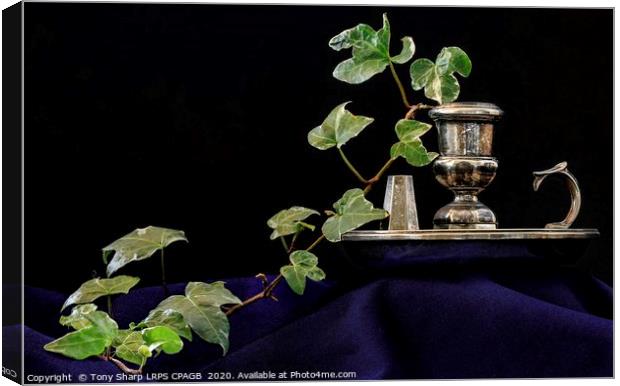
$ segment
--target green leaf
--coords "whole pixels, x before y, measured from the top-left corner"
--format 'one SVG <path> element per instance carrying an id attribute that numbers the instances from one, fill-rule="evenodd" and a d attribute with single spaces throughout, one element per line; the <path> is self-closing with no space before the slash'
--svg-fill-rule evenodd
<path id="1" fill-rule="evenodd" d="M 399 139 L 404 142 L 409 142 L 414 140 L 418 138 L 427 132 L 432 128 L 432 125 L 422 122 L 416 120 L 404 119 L 400 119 L 395 126 L 395 130 Z"/>
<path id="2" fill-rule="evenodd" d="M 365 224 L 372 221 L 382 219 L 388 216 L 388 213 L 382 209 L 374 208 L 371 202 L 365 199 L 364 192 L 360 189 L 350 189 L 333 205 L 336 214 L 328 219 L 324 224 L 321 231 L 330 242 L 339 242 L 343 233 L 356 229 Z"/>
<path id="3" fill-rule="evenodd" d="M 185 292 L 185 296 L 179 295 L 174 295 L 162 301 L 155 309 L 165 310 L 169 309 L 180 313 L 195 333 L 207 342 L 218 344 L 222 347 L 224 355 L 228 351 L 229 343 L 228 339 L 229 329 L 229 323 L 227 317 L 222 311 L 220 307 L 226 304 L 237 304 L 242 302 L 228 290 L 224 286 L 224 282 L 215 282 L 211 284 L 196 282 L 190 282 L 186 287 Z"/>
<path id="4" fill-rule="evenodd" d="M 73 308 L 71 314 L 67 316 L 61 316 L 59 322 L 62 326 L 69 326 L 75 330 L 79 330 L 83 328 L 87 327 L 91 325 L 90 321 L 86 317 L 86 315 L 93 312 L 97 309 L 97 305 L 90 303 L 87 304 L 79 305 Z"/>
<path id="5" fill-rule="evenodd" d="M 459 47 L 444 47 L 441 51 L 436 60 L 437 70 L 440 75 L 446 74 L 450 74 L 457 72 L 464 77 L 468 77 L 471 72 L 472 64 L 470 59 L 466 53 Z"/>
<path id="6" fill-rule="evenodd" d="M 128 362 L 138 365 L 142 365 L 146 359 L 145 353 L 141 352 L 140 349 L 145 343 L 141 332 L 126 330 L 120 330 L 113 343 L 115 350 L 115 355 Z M 150 357 L 150 350 L 147 355 Z"/>
<path id="7" fill-rule="evenodd" d="M 131 262 L 145 259 L 150 257 L 158 250 L 162 249 L 172 243 L 178 241 L 187 241 L 183 231 L 152 226 L 135 230 L 103 248 L 103 254 L 104 262 L 107 263 L 108 256 L 113 252 L 115 252 L 113 257 L 107 267 L 107 275 L 109 276 L 122 267 Z"/>
<path id="8" fill-rule="evenodd" d="M 100 333 L 96 326 L 90 326 L 67 334 L 45 345 L 44 349 L 48 351 L 64 355 L 74 359 L 81 360 L 93 356 L 102 354 L 106 348 L 110 345 L 109 339 Z"/>
<path id="9" fill-rule="evenodd" d="M 151 352 L 160 349 L 167 354 L 175 354 L 181 351 L 183 347 L 183 342 L 177 333 L 170 328 L 165 326 L 157 326 L 142 330 L 142 336 L 146 344 L 149 348 Z"/>
<path id="10" fill-rule="evenodd" d="M 324 279 L 325 279 L 326 275 L 324 271 L 318 267 L 314 267 L 314 268 L 308 271 L 307 273 L 307 277 L 314 281 L 320 281 Z"/>
<path id="11" fill-rule="evenodd" d="M 301 295 L 304 293 L 307 277 L 315 281 L 319 281 L 325 279 L 325 274 L 321 269 L 317 267 L 318 259 L 313 253 L 303 250 L 299 250 L 292 253 L 289 258 L 291 263 L 291 265 L 281 267 L 280 271 L 289 286 L 296 294 Z"/>
<path id="12" fill-rule="evenodd" d="M 429 80 L 434 74 L 435 67 L 434 63 L 430 60 L 425 58 L 420 58 L 413 62 L 410 68 L 410 74 L 412 81 L 412 86 L 414 90 L 419 90 L 426 86 Z"/>
<path id="13" fill-rule="evenodd" d="M 354 47 L 362 47 L 369 41 L 375 38 L 376 34 L 373 28 L 366 24 L 358 24 L 357 26 L 346 30 L 335 36 L 329 41 L 329 46 L 333 49 L 337 51 Z"/>
<path id="14" fill-rule="evenodd" d="M 85 316 L 94 328 L 95 327 L 100 334 L 109 340 L 109 346 L 118 333 L 118 326 L 116 322 L 105 312 L 101 311 L 94 311 L 85 315 Z"/>
<path id="15" fill-rule="evenodd" d="M 391 61 L 401 64 L 411 59 L 414 52 L 413 40 L 409 37 L 402 38 L 403 48 L 401 53 L 391 58 L 389 52 L 390 38 L 391 34 L 389 22 L 386 14 L 383 14 L 383 27 L 377 31 L 365 24 L 360 24 L 344 31 L 332 38 L 329 43 L 330 47 L 338 51 L 345 49 L 352 48 L 352 57 L 338 64 L 333 73 L 336 79 L 353 84 L 360 84 L 375 75 L 384 71 Z"/>
<path id="16" fill-rule="evenodd" d="M 348 59 L 338 64 L 333 72 L 333 76 L 337 79 L 352 84 L 357 84 L 361 83 L 375 75 L 384 71 L 389 62 L 382 58 L 366 58 L 363 60 Z"/>
<path id="17" fill-rule="evenodd" d="M 407 162 L 413 166 L 418 167 L 427 165 L 435 159 L 439 155 L 434 152 L 428 152 L 419 139 L 417 139 L 411 142 L 398 142 L 393 145 L 390 152 L 392 157 L 395 158 L 401 156 L 406 159 Z"/>
<path id="18" fill-rule="evenodd" d="M 192 340 L 192 336 L 191 329 L 185 321 L 181 313 L 170 309 L 153 309 L 141 324 L 142 324 L 146 327 L 165 326 L 170 328 L 180 336 L 190 341 Z"/>
<path id="19" fill-rule="evenodd" d="M 397 55 L 392 57 L 391 59 L 394 63 L 403 64 L 409 61 L 413 57 L 415 50 L 415 46 L 414 42 L 412 38 L 407 36 L 401 39 L 403 46 L 401 53 Z"/>
<path id="20" fill-rule="evenodd" d="M 110 318 L 107 313 L 100 311 L 93 311 L 84 315 L 90 323 L 90 325 L 81 329 L 67 334 L 45 345 L 44 349 L 48 351 L 58 353 L 79 360 L 87 358 L 91 356 L 102 354 L 105 349 L 112 344 L 118 333 L 118 326 L 114 320 Z"/>
<path id="21" fill-rule="evenodd" d="M 316 127 L 308 133 L 308 141 L 311 146 L 321 150 L 325 150 L 335 146 L 339 148 L 349 141 L 351 138 L 355 137 L 367 126 L 375 120 L 373 118 L 362 116 L 355 116 L 344 108 L 349 102 L 345 102 L 334 108 L 320 126 Z"/>
<path id="22" fill-rule="evenodd" d="M 401 157 L 405 158 L 407 162 L 413 166 L 420 167 L 428 164 L 439 155 L 433 152 L 427 152 L 419 137 L 426 133 L 432 126 L 426 123 L 414 120 L 401 119 L 396 123 L 395 130 L 400 141 L 392 146 L 390 152 L 391 158 Z"/>
<path id="23" fill-rule="evenodd" d="M 288 209 L 281 210 L 267 221 L 267 225 L 274 231 L 270 234 L 270 239 L 273 240 L 279 237 L 297 233 L 306 228 L 314 230 L 314 226 L 303 222 L 305 219 L 314 214 L 320 214 L 317 211 L 299 206 L 294 206 Z"/>
<path id="24" fill-rule="evenodd" d="M 135 286 L 140 280 L 138 277 L 124 276 L 119 276 L 109 279 L 102 279 L 98 278 L 92 279 L 82 284 L 77 291 L 70 295 L 62 306 L 61 311 L 63 310 L 68 306 L 74 304 L 79 304 L 90 303 L 103 296 L 118 294 L 127 294 L 131 288 Z"/>
<path id="25" fill-rule="evenodd" d="M 430 99 L 437 100 L 440 104 L 452 102 L 457 99 L 460 89 L 458 81 L 452 74 L 443 74 L 445 75 L 431 77 L 431 79 L 425 88 L 425 96 Z"/>
<path id="26" fill-rule="evenodd" d="M 419 90 L 425 87 L 425 96 L 430 99 L 434 100 L 441 104 L 451 102 L 457 99 L 460 91 L 460 86 L 457 79 L 453 74 L 456 72 L 465 77 L 469 76 L 472 65 L 470 60 L 466 53 L 461 49 L 457 47 L 447 47 L 442 49 L 437 58 L 436 63 L 424 58 L 415 60 L 410 67 L 411 84 L 414 90 Z"/>
<path id="27" fill-rule="evenodd" d="M 139 347 L 138 352 L 141 355 L 146 358 L 150 358 L 152 355 L 152 353 L 148 346 L 144 345 L 143 345 Z"/>

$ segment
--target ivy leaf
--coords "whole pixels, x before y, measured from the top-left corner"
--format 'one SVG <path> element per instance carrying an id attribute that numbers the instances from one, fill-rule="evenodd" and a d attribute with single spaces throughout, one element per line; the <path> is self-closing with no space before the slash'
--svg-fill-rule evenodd
<path id="1" fill-rule="evenodd" d="M 115 355 L 128 362 L 138 365 L 142 365 L 146 358 L 140 350 L 141 346 L 145 345 L 145 343 L 141 332 L 126 330 L 120 330 L 113 343 L 115 350 Z"/>
<path id="2" fill-rule="evenodd" d="M 110 342 L 106 337 L 101 334 L 95 326 L 91 326 L 69 333 L 45 345 L 44 349 L 48 351 L 64 355 L 73 359 L 82 360 L 89 357 L 102 354 Z"/>
<path id="3" fill-rule="evenodd" d="M 392 62 L 400 64 L 403 64 L 409 61 L 413 56 L 415 52 L 415 45 L 413 39 L 410 37 L 405 37 L 401 39 L 403 46 L 401 53 L 391 58 Z"/>
<path id="4" fill-rule="evenodd" d="M 435 64 L 430 60 L 425 58 L 421 58 L 415 60 L 410 67 L 410 74 L 412 81 L 412 86 L 415 91 L 419 90 L 423 88 L 427 85 L 429 81 L 434 75 L 435 68 Z"/>
<path id="5" fill-rule="evenodd" d="M 73 308 L 71 314 L 67 316 L 61 316 L 59 322 L 62 326 L 69 326 L 75 330 L 79 330 L 83 328 L 87 327 L 91 325 L 90 321 L 86 317 L 86 315 L 95 311 L 96 311 L 97 307 L 95 304 L 89 303 L 87 304 L 79 305 Z"/>
<path id="6" fill-rule="evenodd" d="M 85 316 L 91 324 L 91 325 L 97 329 L 100 334 L 110 341 L 108 344 L 109 346 L 118 333 L 118 326 L 116 322 L 105 312 L 101 311 L 94 311 L 85 315 Z"/>
<path id="7" fill-rule="evenodd" d="M 313 129 L 308 133 L 308 141 L 311 146 L 321 150 L 325 150 L 335 146 L 339 148 L 356 136 L 367 126 L 375 120 L 369 117 L 354 115 L 344 108 L 349 102 L 345 102 L 334 108 L 320 126 Z"/>
<path id="8" fill-rule="evenodd" d="M 380 30 L 376 31 L 367 24 L 361 24 L 340 33 L 331 39 L 329 43 L 330 47 L 337 51 L 344 49 L 352 48 L 352 57 L 338 64 L 333 73 L 336 79 L 353 84 L 360 84 L 375 75 L 384 71 L 391 61 L 401 64 L 411 59 L 414 52 L 413 40 L 409 37 L 402 38 L 403 48 L 400 54 L 390 58 L 389 49 L 391 32 L 387 14 L 383 14 L 383 26 Z"/>
<path id="9" fill-rule="evenodd" d="M 301 295 L 304 293 L 307 277 L 314 281 L 319 281 L 325 279 L 325 272 L 317 266 L 318 262 L 318 257 L 309 251 L 299 250 L 292 253 L 289 258 L 291 265 L 281 267 L 280 272 L 285 279 L 289 286 L 296 294 Z"/>
<path id="10" fill-rule="evenodd" d="M 181 351 L 183 347 L 183 342 L 177 333 L 170 328 L 165 326 L 157 326 L 144 329 L 141 333 L 145 343 L 151 352 L 155 350 L 161 350 L 167 354 L 175 354 Z"/>
<path id="11" fill-rule="evenodd" d="M 464 77 L 468 77 L 471 71 L 472 66 L 471 61 L 465 52 L 461 49 L 457 47 L 445 47 L 441 51 L 437 58 L 435 63 L 428 59 L 424 58 L 418 59 L 412 63 L 410 69 L 411 83 L 414 90 L 425 89 L 425 96 L 430 99 L 434 100 L 441 104 L 451 102 L 457 99 L 460 91 L 460 86 L 457 79 L 453 74 L 456 72 Z"/>
<path id="12" fill-rule="evenodd" d="M 303 222 L 303 220 L 314 214 L 320 214 L 317 211 L 299 206 L 294 206 L 288 209 L 281 210 L 267 221 L 267 225 L 274 230 L 270 235 L 270 239 L 273 240 L 279 237 L 297 233 L 305 228 L 309 228 L 310 230 L 314 230 L 314 226 Z"/>
<path id="13" fill-rule="evenodd" d="M 451 74 L 455 72 L 459 73 L 462 77 L 467 77 L 471 74 L 472 65 L 471 61 L 467 54 L 459 47 L 444 47 L 441 51 L 436 60 L 436 64 L 439 75 L 447 74 Z"/>
<path id="14" fill-rule="evenodd" d="M 190 282 L 186 287 L 185 292 L 185 296 L 179 295 L 174 295 L 162 301 L 155 309 L 165 310 L 169 309 L 180 313 L 184 319 L 194 332 L 203 339 L 208 342 L 218 344 L 222 347 L 224 355 L 228 351 L 229 343 L 228 339 L 229 329 L 229 323 L 227 317 L 222 311 L 220 307 L 226 304 L 237 304 L 242 302 L 228 290 L 224 286 L 224 282 L 215 282 L 211 284 L 196 282 Z"/>
<path id="15" fill-rule="evenodd" d="M 121 275 L 110 279 L 102 279 L 98 278 L 92 279 L 82 284 L 74 293 L 70 295 L 62 306 L 61 311 L 65 309 L 68 306 L 74 304 L 79 304 L 90 303 L 103 296 L 118 294 L 127 294 L 131 288 L 135 286 L 140 280 L 138 277 L 125 276 Z"/>
<path id="16" fill-rule="evenodd" d="M 371 202 L 365 199 L 364 192 L 360 189 L 350 189 L 333 205 L 336 214 L 329 218 L 322 226 L 322 232 L 329 241 L 338 243 L 341 239 L 343 233 L 356 229 L 365 224 L 372 221 L 382 219 L 389 215 L 384 209 L 374 208 Z"/>
<path id="17" fill-rule="evenodd" d="M 398 139 L 404 142 L 409 142 L 422 136 L 432 128 L 432 125 L 422 122 L 416 120 L 404 119 L 400 119 L 395 126 L 395 129 Z"/>
<path id="18" fill-rule="evenodd" d="M 150 257 L 158 250 L 162 249 L 172 243 L 178 241 L 187 241 L 183 231 L 152 226 L 135 230 L 103 248 L 103 255 L 104 263 L 108 264 L 107 269 L 107 275 L 109 276 L 122 267 L 131 262 L 145 259 Z M 108 257 L 113 252 L 115 252 L 112 260 L 108 263 Z"/>
<path id="19" fill-rule="evenodd" d="M 349 59 L 338 64 L 333 73 L 333 76 L 337 79 L 352 84 L 358 84 L 363 82 L 377 74 L 383 72 L 388 63 L 384 58 L 379 58 L 367 57 L 362 60 L 360 59 Z"/>
<path id="20" fill-rule="evenodd" d="M 145 327 L 165 326 L 170 328 L 178 335 L 192 342 L 192 336 L 191 329 L 185 321 L 181 313 L 170 309 L 156 309 L 151 311 L 141 324 Z"/>
<path id="21" fill-rule="evenodd" d="M 432 126 L 429 124 L 414 120 L 401 119 L 397 123 L 395 129 L 397 135 L 400 141 L 393 145 L 390 151 L 391 158 L 395 158 L 401 156 L 410 164 L 417 167 L 423 166 L 428 164 L 439 155 L 436 153 L 427 151 L 419 137 L 426 133 Z"/>
<path id="22" fill-rule="evenodd" d="M 94 311 L 85 315 L 91 325 L 76 331 L 67 334 L 45 345 L 44 349 L 48 351 L 58 353 L 74 359 L 82 360 L 91 356 L 102 354 L 105 349 L 112 344 L 118 333 L 118 326 L 115 321 L 111 319 L 107 313 L 100 311 Z"/>
<path id="23" fill-rule="evenodd" d="M 401 155 L 411 166 L 419 167 L 427 165 L 435 159 L 439 155 L 434 152 L 428 152 L 420 140 L 417 139 L 410 142 L 398 142 L 393 145 L 390 152 L 391 157 L 395 158 Z"/>
<path id="24" fill-rule="evenodd" d="M 437 101 L 441 104 L 451 102 L 457 99 L 460 91 L 460 86 L 455 76 L 451 74 L 445 74 L 438 76 L 434 76 L 425 87 L 425 96 L 430 99 Z"/>

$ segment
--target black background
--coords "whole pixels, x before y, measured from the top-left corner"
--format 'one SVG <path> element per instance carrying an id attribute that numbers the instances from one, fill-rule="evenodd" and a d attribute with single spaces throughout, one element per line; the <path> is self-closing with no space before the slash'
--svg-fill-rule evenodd
<path id="1" fill-rule="evenodd" d="M 546 169 L 565 159 L 580 182 L 583 195 L 582 211 L 574 226 L 598 228 L 603 237 L 593 242 L 583 263 L 609 284 L 612 279 L 612 97 L 612 10 L 381 7 L 88 4 L 25 3 L 25 222 L 26 284 L 71 291 L 94 274 L 104 275 L 100 248 L 136 228 L 151 224 L 185 230 L 190 244 L 175 244 L 166 251 L 170 282 L 273 272 L 286 261 L 278 242 L 270 242 L 266 219 L 279 210 L 296 204 L 325 210 L 347 189 L 358 185 L 333 151 L 320 152 L 306 144 L 307 131 L 318 125 L 334 106 L 351 99 L 350 111 L 377 119 L 344 149 L 366 177 L 374 174 L 387 158 L 390 145 L 396 140 L 392 126 L 405 112 L 388 70 L 361 85 L 347 85 L 330 76 L 336 64 L 351 54 L 331 50 L 326 43 L 333 35 L 362 21 L 379 29 L 382 13 L 387 11 L 392 25 L 392 53 L 400 51 L 400 37 L 408 35 L 416 40 L 416 57 L 434 58 L 443 46 L 460 46 L 474 61 L 471 77 L 461 80 L 461 101 L 493 101 L 505 111 L 504 119 L 498 126 L 494 151 L 500 162 L 497 178 L 480 198 L 495 211 L 501 227 L 540 227 L 563 218 L 569 204 L 568 194 L 560 180 L 547 181 L 539 193 L 533 192 L 531 171 Z M 420 225 L 430 228 L 435 210 L 451 200 L 451 194 L 435 181 L 430 168 L 413 169 L 400 160 L 391 173 L 414 174 Z M 145 284 L 155 284 L 159 273 L 157 258 L 125 267 L 119 273 L 141 275 Z M 333 279 L 339 276 L 345 266 L 335 248 L 319 247 L 323 267 Z M 382 202 L 383 184 L 369 195 L 376 205 Z M 396 67 L 404 83 L 409 83 L 408 64 Z M 436 133 L 424 137 L 428 148 L 436 150 Z M 423 95 L 408 88 L 411 101 L 423 101 Z"/>

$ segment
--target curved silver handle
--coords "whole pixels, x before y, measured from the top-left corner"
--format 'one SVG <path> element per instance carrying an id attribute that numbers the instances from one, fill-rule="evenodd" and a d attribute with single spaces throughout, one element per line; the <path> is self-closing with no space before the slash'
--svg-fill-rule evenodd
<path id="1" fill-rule="evenodd" d="M 552 174 L 560 174 L 565 176 L 567 185 L 571 195 L 571 205 L 568 213 L 564 220 L 559 222 L 549 223 L 545 225 L 545 228 L 562 229 L 569 228 L 578 216 L 581 205 L 581 196 L 579 187 L 576 179 L 572 173 L 568 169 L 567 162 L 561 162 L 553 167 L 543 171 L 534 171 L 533 173 L 534 177 L 533 186 L 534 191 L 538 191 L 539 187 L 546 177 Z"/>

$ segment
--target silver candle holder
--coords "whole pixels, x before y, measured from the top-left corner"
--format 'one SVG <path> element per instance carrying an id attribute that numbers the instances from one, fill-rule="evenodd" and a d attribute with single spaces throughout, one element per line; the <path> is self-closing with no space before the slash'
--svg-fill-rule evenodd
<path id="1" fill-rule="evenodd" d="M 444 186 L 454 192 L 454 200 L 437 211 L 433 219 L 434 227 L 442 229 L 497 229 L 496 217 L 492 210 L 478 200 L 478 194 L 492 182 L 496 174 L 498 163 L 496 158 L 492 157 L 492 148 L 494 124 L 503 114 L 502 110 L 490 103 L 468 102 L 443 104 L 429 111 L 429 116 L 435 121 L 438 132 L 440 155 L 433 164 L 433 169 L 436 179 Z"/>

